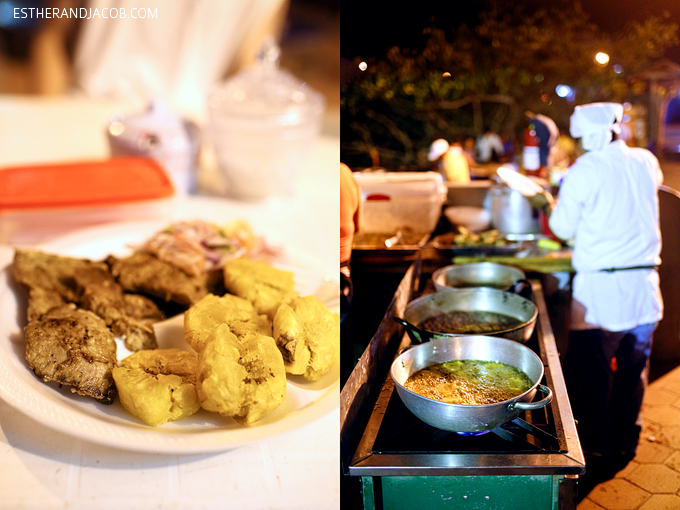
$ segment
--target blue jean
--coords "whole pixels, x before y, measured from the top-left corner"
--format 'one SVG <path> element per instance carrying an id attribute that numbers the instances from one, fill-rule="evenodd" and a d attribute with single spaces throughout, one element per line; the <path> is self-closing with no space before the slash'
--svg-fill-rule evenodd
<path id="1" fill-rule="evenodd" d="M 621 454 L 633 456 L 636 450 L 641 429 L 640 414 L 643 398 L 648 383 L 649 361 L 656 322 L 638 326 L 628 331 L 613 332 L 600 329 L 570 331 L 568 348 L 564 363 L 564 374 L 572 410 L 577 421 L 580 441 L 584 452 L 602 455 Z"/>

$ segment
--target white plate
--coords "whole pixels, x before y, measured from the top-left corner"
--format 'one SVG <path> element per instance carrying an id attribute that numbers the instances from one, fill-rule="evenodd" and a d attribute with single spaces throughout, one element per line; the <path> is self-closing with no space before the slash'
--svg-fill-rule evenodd
<path id="1" fill-rule="evenodd" d="M 117 398 L 112 405 L 103 405 L 90 398 L 72 394 L 68 388 L 40 381 L 29 368 L 24 358 L 24 341 L 22 329 L 25 322 L 27 292 L 12 280 L 7 266 L 0 272 L 0 307 L 3 319 L 0 326 L 0 395 L 7 403 L 48 427 L 81 439 L 126 450 L 172 454 L 191 454 L 222 451 L 279 434 L 314 421 L 339 406 L 339 362 L 320 381 L 308 382 L 297 376 L 288 376 L 287 396 L 283 404 L 254 424 L 247 426 L 240 425 L 231 419 L 201 410 L 190 418 L 154 427 L 147 426 L 124 410 Z M 41 246 L 42 251 L 72 256 L 100 259 L 109 254 L 124 255 L 129 252 L 129 246 L 141 242 L 164 226 L 168 222 L 142 222 L 110 225 L 78 232 Z M 315 294 L 332 309 L 336 306 L 339 287 L 337 282 L 325 274 L 321 264 L 288 245 L 285 249 L 285 260 L 279 266 L 295 272 L 297 290 L 302 295 Z M 156 325 L 160 348 L 177 347 L 188 349 L 183 340 L 182 315 Z M 118 358 L 128 354 L 119 341 Z"/>
<path id="2" fill-rule="evenodd" d="M 528 176 L 523 175 L 512 169 L 507 167 L 499 167 L 496 171 L 498 175 L 509 187 L 527 197 L 532 197 L 544 191 L 542 187 Z"/>

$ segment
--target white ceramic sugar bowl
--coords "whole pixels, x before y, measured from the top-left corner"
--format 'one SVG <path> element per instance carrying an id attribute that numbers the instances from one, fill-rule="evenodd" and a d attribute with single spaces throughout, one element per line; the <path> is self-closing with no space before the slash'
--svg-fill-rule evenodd
<path id="1" fill-rule="evenodd" d="M 112 156 L 128 156 L 132 155 L 148 157 L 158 162 L 165 170 L 172 182 L 178 195 L 191 194 L 195 188 L 197 164 L 200 144 L 198 125 L 171 113 L 162 102 L 153 101 L 145 112 L 130 115 L 118 114 L 113 115 L 105 127 Z"/>

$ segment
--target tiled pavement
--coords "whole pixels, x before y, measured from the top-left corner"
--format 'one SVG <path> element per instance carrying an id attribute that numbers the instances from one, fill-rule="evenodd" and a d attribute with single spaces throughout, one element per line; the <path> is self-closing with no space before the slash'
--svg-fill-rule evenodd
<path id="1" fill-rule="evenodd" d="M 578 506 L 576 510 L 680 510 L 680 366 L 651 383 L 648 388 L 643 406 L 643 427 L 636 457 L 612 479 L 597 485 Z"/>

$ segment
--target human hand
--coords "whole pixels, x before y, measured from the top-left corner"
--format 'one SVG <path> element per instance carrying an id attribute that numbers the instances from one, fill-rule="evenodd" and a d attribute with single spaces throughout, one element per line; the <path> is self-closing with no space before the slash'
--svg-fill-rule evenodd
<path id="1" fill-rule="evenodd" d="M 541 192 L 543 193 L 537 193 L 537 194 L 527 198 L 531 206 L 536 209 L 544 211 L 547 209 L 552 209 L 555 204 L 553 195 L 546 191 Z"/>

